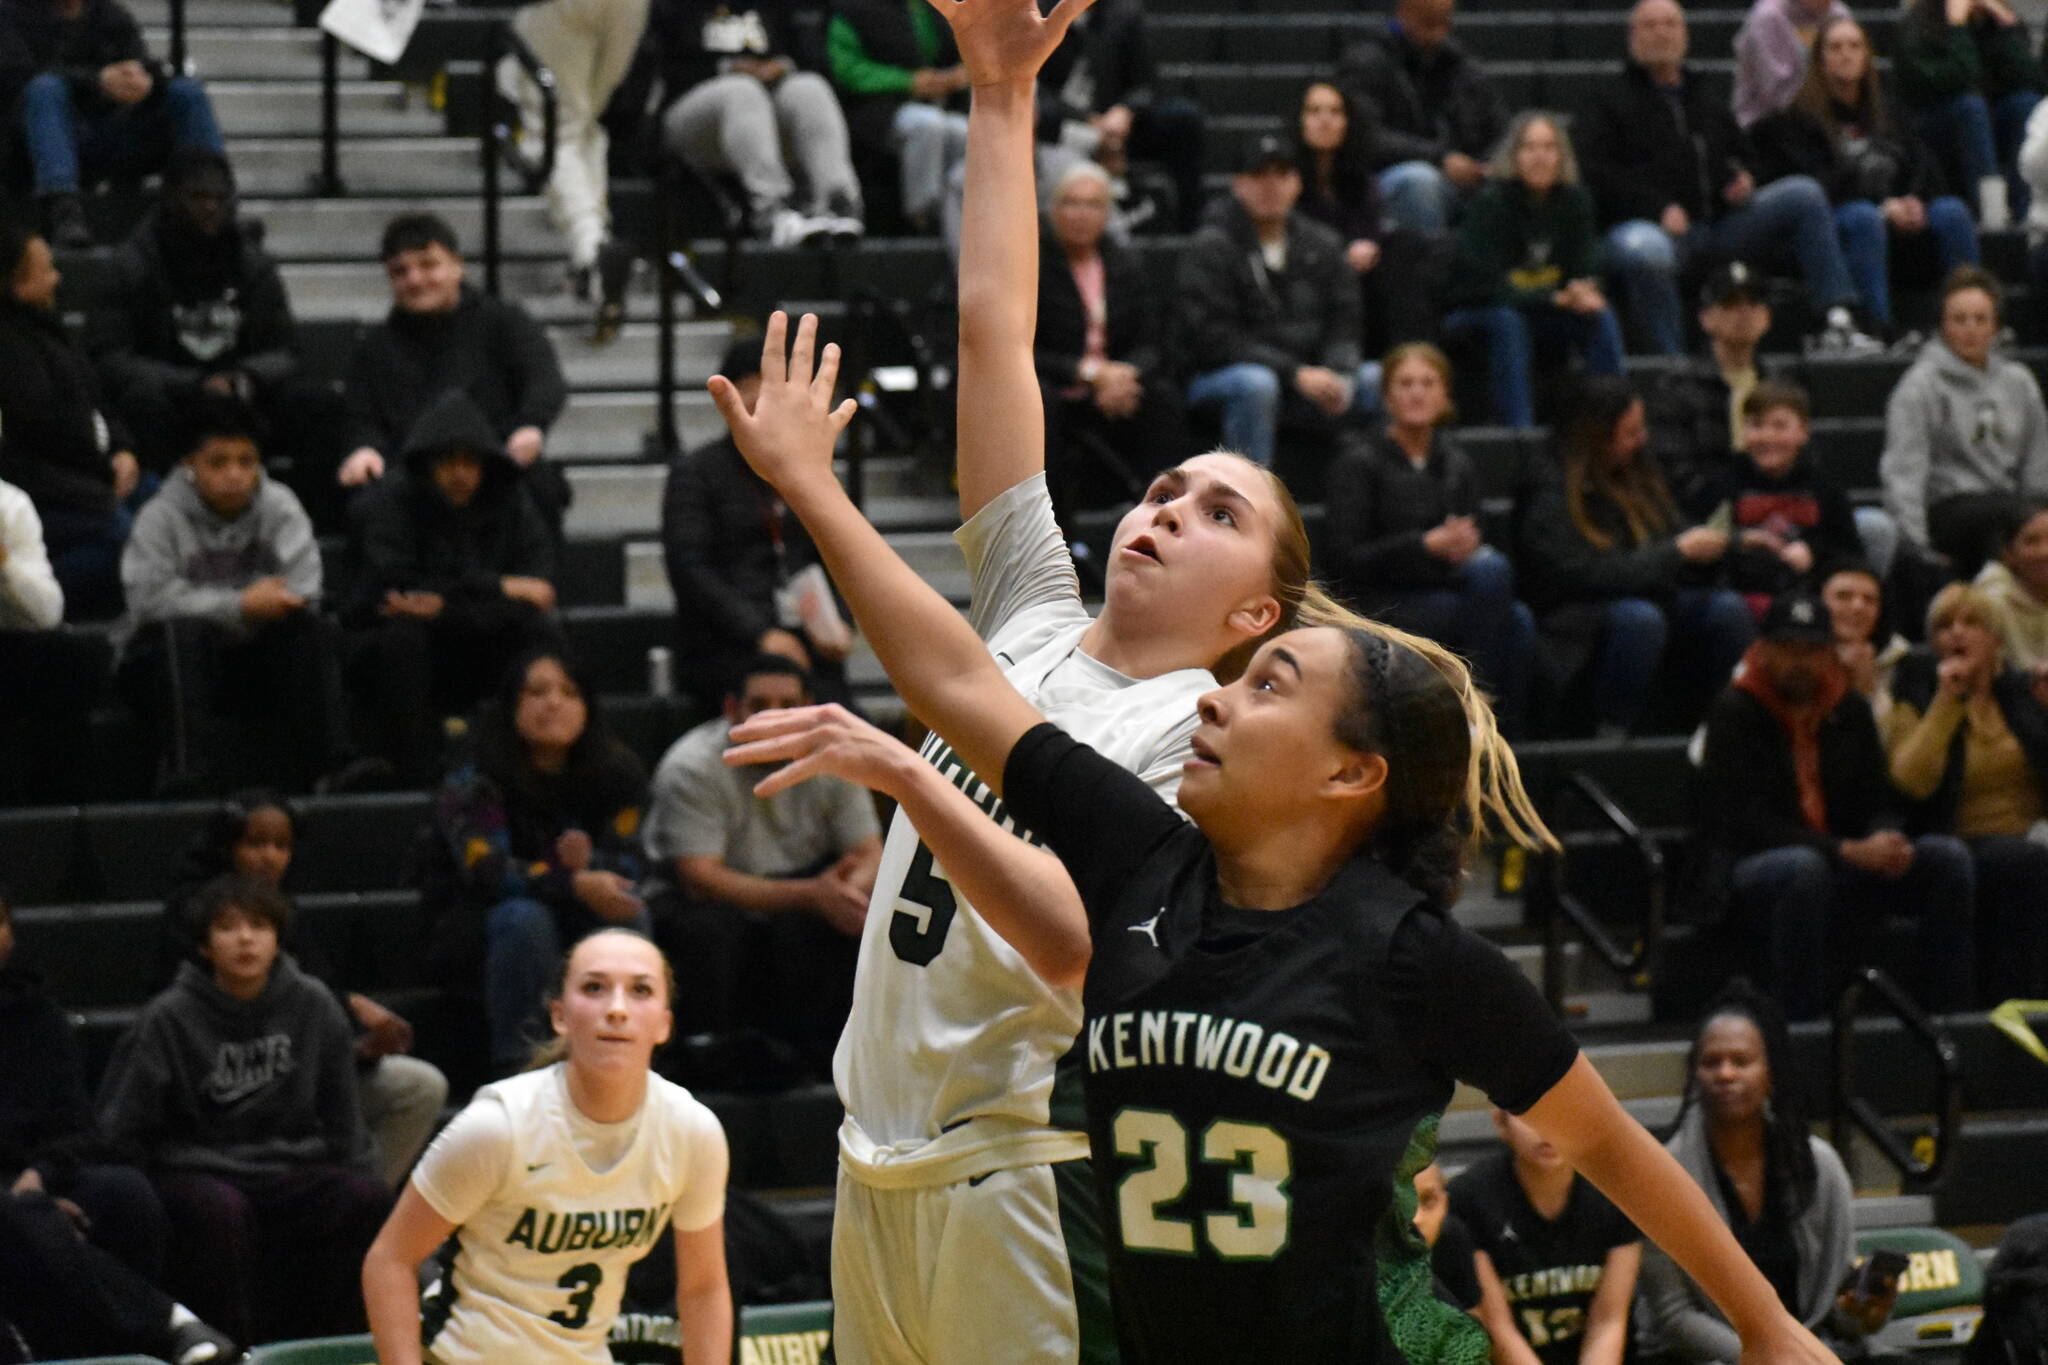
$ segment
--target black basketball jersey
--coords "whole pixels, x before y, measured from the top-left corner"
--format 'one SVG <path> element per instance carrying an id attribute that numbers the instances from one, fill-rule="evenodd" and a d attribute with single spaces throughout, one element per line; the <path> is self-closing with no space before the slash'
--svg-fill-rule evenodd
<path id="1" fill-rule="evenodd" d="M 1021 739 L 1005 767 L 1005 801 L 1065 862 L 1088 910 L 1094 943 L 1077 1043 L 1094 1165 L 1103 1201 L 1117 1323 L 1127 1362 L 1397 1362 L 1404 1324 L 1380 1313 L 1373 1231 L 1392 1194 L 1396 1167 L 1419 1128 L 1431 1132 L 1457 1077 L 1478 1084 L 1506 1108 L 1524 1109 L 1563 1077 L 1578 1049 L 1529 984 L 1496 949 L 1456 927 L 1371 856 L 1354 857 L 1315 899 L 1284 912 L 1245 911 L 1222 903 L 1208 842 L 1139 780 L 1052 726 L 1040 725 Z"/>
<path id="2" fill-rule="evenodd" d="M 1453 1212 L 1465 1221 L 1477 1248 L 1487 1253 L 1500 1279 L 1517 1328 L 1546 1365 L 1572 1365 L 1578 1359 L 1591 1302 L 1602 1281 L 1607 1253 L 1641 1238 L 1631 1222 L 1583 1177 L 1574 1179 L 1565 1207 L 1556 1221 L 1545 1219 L 1530 1203 L 1515 1174 L 1511 1153 L 1494 1153 L 1462 1173 L 1449 1185 Z"/>

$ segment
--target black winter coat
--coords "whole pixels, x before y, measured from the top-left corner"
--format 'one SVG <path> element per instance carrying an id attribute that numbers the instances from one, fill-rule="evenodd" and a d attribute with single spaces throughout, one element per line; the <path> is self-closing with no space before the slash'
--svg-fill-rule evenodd
<path id="1" fill-rule="evenodd" d="M 676 598 L 679 646 L 686 659 L 718 665 L 752 653 L 760 634 L 778 625 L 774 594 L 793 574 L 818 561 L 818 555 L 800 521 L 783 507 L 773 490 L 748 468 L 729 436 L 680 456 L 671 466 L 663 500 L 662 537 L 667 572 Z"/>
<path id="2" fill-rule="evenodd" d="M 79 14 L 68 19 L 61 14 L 57 0 L 0 0 L 0 107 L 12 107 L 30 78 L 47 71 L 64 76 L 80 111 L 94 116 L 117 107 L 100 87 L 100 72 L 108 65 L 131 60 L 145 63 L 160 86 L 168 72 L 150 60 L 142 33 L 132 14 L 117 0 L 84 0 Z"/>
<path id="3" fill-rule="evenodd" d="M 1649 451 L 1656 460 L 1679 507 L 1691 518 L 1703 518 L 1712 510 L 1718 487 L 1727 479 L 1733 460 L 1730 419 L 1731 390 L 1711 356 L 1690 358 L 1661 372 L 1645 395 Z"/>
<path id="4" fill-rule="evenodd" d="M 1327 476 L 1323 563 L 1351 601 L 1368 604 L 1380 589 L 1409 590 L 1443 588 L 1453 583 L 1458 569 L 1424 549 L 1422 536 L 1451 516 L 1477 516 L 1481 506 L 1476 467 L 1452 438 L 1440 431 L 1433 436 L 1429 457 L 1419 469 L 1384 429 L 1333 460 Z"/>
<path id="5" fill-rule="evenodd" d="M 372 624 L 387 591 L 431 591 L 445 599 L 444 613 L 493 609 L 505 601 L 501 579 L 508 576 L 555 577 L 555 542 L 520 473 L 475 405 L 460 393 L 448 393 L 423 416 L 406 443 L 402 469 L 370 489 L 351 509 L 351 529 L 358 566 L 350 597 L 341 608 L 345 621 Z M 485 454 L 484 480 L 470 503 L 460 509 L 449 505 L 435 486 L 431 472 L 434 456 L 455 447 Z"/>
<path id="6" fill-rule="evenodd" d="M 1807 846 L 1835 858 L 1840 840 L 1864 838 L 1879 828 L 1897 827 L 1901 800 L 1890 781 L 1887 757 L 1868 701 L 1852 688 L 1822 720 L 1819 727 L 1820 773 L 1828 826 L 1825 836 L 1810 829 L 1802 817 L 1790 739 L 1778 719 L 1752 693 L 1730 685 L 1711 704 L 1705 722 L 1705 747 L 1698 781 L 1706 835 L 1735 858 L 1789 846 Z"/>
<path id="7" fill-rule="evenodd" d="M 1393 22 L 1348 50 L 1338 67 L 1338 81 L 1348 90 L 1354 108 L 1364 103 L 1376 113 L 1375 170 L 1406 161 L 1440 162 L 1447 153 L 1456 152 L 1481 159 L 1490 155 L 1508 123 L 1507 104 L 1477 64 L 1455 41 L 1447 41 L 1428 51 L 1417 46 Z"/>
<path id="8" fill-rule="evenodd" d="M 1167 357 L 1163 327 L 1145 266 L 1136 254 L 1104 238 L 1099 248 L 1103 264 L 1106 308 L 1106 347 L 1110 360 L 1131 364 L 1149 379 L 1165 370 Z M 1061 247 L 1047 234 L 1041 246 L 1035 357 L 1039 379 L 1049 385 L 1062 386 L 1076 382 L 1086 344 L 1087 314 Z"/>
<path id="9" fill-rule="evenodd" d="M 2037 782 L 2048 792 L 2048 713 L 2033 697 L 2030 676 L 2024 671 L 2007 668 L 1993 681 L 1992 692 L 2005 722 L 2019 742 Z M 1962 794 L 1968 725 L 1959 725 L 1950 743 L 1942 778 L 1929 798 L 1908 805 L 1911 826 L 1916 833 L 1952 833 Z M 1901 659 L 1893 675 L 1892 694 L 1897 703 L 1913 706 L 1924 717 L 1938 689 L 1938 659 L 1923 646 Z"/>
<path id="10" fill-rule="evenodd" d="M 61 510 L 84 514 L 111 514 L 115 507 L 111 455 L 127 447 L 126 431 L 104 410 L 92 366 L 56 314 L 21 304 L 10 295 L 0 296 L 0 478 L 23 489 L 41 512 Z"/>
<path id="11" fill-rule="evenodd" d="M 74 1148 L 88 1141 L 92 1120 L 81 1049 L 67 1016 L 46 994 L 39 976 L 17 961 L 0 968 L 0 1178 L 11 1181 L 15 1174 L 33 1165 L 49 1176 L 69 1167 Z"/>
<path id="12" fill-rule="evenodd" d="M 1894 113 L 1882 131 L 1868 135 L 1857 153 L 1831 137 L 1823 121 L 1795 105 L 1762 118 L 1747 131 L 1756 158 L 1755 173 L 1761 185 L 1794 175 L 1809 175 L 1821 184 L 1833 205 L 1861 200 L 1880 203 L 1887 198 L 1907 196 L 1931 199 L 1947 192 L 1936 162 L 1903 118 Z"/>
<path id="13" fill-rule="evenodd" d="M 210 242 L 182 232 L 153 212 L 123 247 L 107 302 L 93 314 L 87 341 L 110 395 L 118 405 L 143 394 L 191 400 L 207 376 L 232 369 L 247 373 L 262 390 L 277 385 L 297 373 L 296 326 L 277 265 L 260 246 L 253 227 L 237 224 Z"/>
<path id="14" fill-rule="evenodd" d="M 385 323 L 363 335 L 350 359 L 345 384 L 348 429 L 346 450 L 369 446 L 389 457 L 400 450 L 414 424 L 434 401 L 451 388 L 467 394 L 481 410 L 499 443 L 524 425 L 548 429 L 567 405 L 567 384 L 551 341 L 517 303 L 491 298 L 465 284 L 458 307 L 446 314 L 410 314 L 393 307 Z"/>
<path id="15" fill-rule="evenodd" d="M 1098 0 L 1045 62 L 1037 83 L 1038 138 L 1057 142 L 1063 120 L 1082 120 L 1118 105 L 1139 110 L 1152 102 L 1156 70 L 1146 35 L 1145 17 L 1139 0 Z M 1085 61 L 1092 88 L 1085 103 L 1068 103 L 1068 85 L 1075 68 Z"/>
<path id="16" fill-rule="evenodd" d="M 1193 374 L 1244 362 L 1264 364 L 1280 375 L 1284 392 L 1291 392 L 1292 371 L 1303 365 L 1322 365 L 1349 377 L 1361 362 L 1362 300 L 1356 277 L 1343 258 L 1345 244 L 1332 230 L 1296 212 L 1287 220 L 1287 270 L 1277 276 L 1267 268 L 1250 216 L 1233 200 L 1224 202 L 1183 252 L 1178 275 L 1180 342 L 1186 367 Z"/>
<path id="17" fill-rule="evenodd" d="M 1593 192 L 1599 225 L 1604 228 L 1629 219 L 1658 220 L 1668 206 L 1678 203 L 1695 222 L 1708 222 L 1728 211 L 1721 190 L 1752 161 L 1752 152 L 1730 109 L 1688 72 L 1679 94 L 1683 127 L 1670 99 L 1638 64 L 1629 62 L 1611 79 L 1593 82 L 1571 131 L 1584 180 Z"/>

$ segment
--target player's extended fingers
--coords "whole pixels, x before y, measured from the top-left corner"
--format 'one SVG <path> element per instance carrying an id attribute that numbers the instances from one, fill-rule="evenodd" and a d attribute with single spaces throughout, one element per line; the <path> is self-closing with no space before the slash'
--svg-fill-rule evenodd
<path id="1" fill-rule="evenodd" d="M 761 376 L 764 384 L 781 383 L 787 376 L 787 352 L 786 343 L 788 319 L 786 313 L 779 309 L 771 313 L 764 331 L 761 361 Z"/>
<path id="2" fill-rule="evenodd" d="M 738 742 L 775 737 L 783 734 L 814 729 L 822 722 L 832 719 L 838 713 L 828 704 L 765 711 L 732 727 L 731 738 Z"/>
<path id="3" fill-rule="evenodd" d="M 854 399 L 848 398 L 839 405 L 830 416 L 835 435 L 845 430 L 857 413 L 858 405 Z M 2043 688 L 2043 684 L 2037 682 L 2035 686 L 2038 691 Z"/>
<path id="4" fill-rule="evenodd" d="M 766 798 L 793 787 L 813 777 L 831 772 L 819 754 L 814 753 L 799 758 L 778 768 L 755 785 L 753 791 L 756 796 Z"/>
<path id="5" fill-rule="evenodd" d="M 812 396 L 822 403 L 829 405 L 837 379 L 841 361 L 841 351 L 836 343 L 828 343 L 823 349 L 811 387 Z"/>
<path id="6" fill-rule="evenodd" d="M 814 371 L 814 354 L 818 321 L 815 314 L 805 313 L 799 321 L 789 359 L 788 378 L 793 384 L 806 385 L 811 383 Z"/>
<path id="7" fill-rule="evenodd" d="M 1045 17 L 1046 26 L 1062 36 L 1075 19 L 1094 4 L 1096 0 L 1059 0 L 1058 4 Z"/>
<path id="8" fill-rule="evenodd" d="M 737 436 L 752 419 L 736 386 L 722 375 L 714 375 L 707 382 L 707 388 L 717 409 L 731 431 Z"/>

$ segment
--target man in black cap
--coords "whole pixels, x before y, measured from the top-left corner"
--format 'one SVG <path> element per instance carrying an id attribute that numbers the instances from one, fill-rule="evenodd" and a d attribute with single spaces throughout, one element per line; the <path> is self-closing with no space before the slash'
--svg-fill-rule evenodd
<path id="1" fill-rule="evenodd" d="M 1731 454 L 1743 447 L 1742 403 L 1759 380 L 1756 350 L 1773 323 L 1761 273 L 1740 260 L 1715 267 L 1702 287 L 1697 318 L 1708 342 L 1704 352 L 1669 367 L 1651 388 L 1646 403 L 1651 448 L 1676 498 L 1689 516 L 1704 517 L 1713 509 L 1702 504 L 1729 468 Z"/>
<path id="2" fill-rule="evenodd" d="M 662 542 L 668 576 L 675 598 L 676 684 L 682 690 L 714 704 L 747 661 L 762 653 L 782 655 L 810 672 L 811 693 L 820 701 L 848 701 L 844 663 L 851 646 L 845 639 L 815 637 L 796 610 L 792 582 L 811 568 L 822 574 L 819 557 L 800 521 L 789 513 L 772 489 L 749 469 L 728 432 L 673 460 L 663 497 Z M 745 334 L 729 344 L 718 372 L 734 383 L 750 410 L 760 389 L 760 339 Z"/>
<path id="3" fill-rule="evenodd" d="M 1183 347 L 1191 378 L 1186 398 L 1192 407 L 1220 412 L 1224 445 L 1270 468 L 1281 423 L 1327 437 L 1338 418 L 1378 407 L 1379 369 L 1361 363 L 1362 304 L 1337 232 L 1294 211 L 1303 186 L 1290 147 L 1279 137 L 1265 136 L 1254 145 L 1232 178 L 1232 202 L 1218 205 L 1182 257 L 1178 280 Z"/>
<path id="4" fill-rule="evenodd" d="M 1907 914 L 1917 921 L 1915 993 L 1933 1011 L 1969 1007 L 1973 974 L 1974 873 L 1967 848 L 1953 836 L 1901 834 L 1886 756 L 1869 704 L 1847 681 L 1835 655 L 1829 609 L 1816 596 L 1796 591 L 1774 600 L 1735 680 L 1708 710 L 1700 775 L 1705 839 L 1732 863 L 1732 917 L 1791 1020 L 1820 1017 L 1833 993 L 1828 964 L 1868 960 L 1853 937 L 1888 914 Z"/>

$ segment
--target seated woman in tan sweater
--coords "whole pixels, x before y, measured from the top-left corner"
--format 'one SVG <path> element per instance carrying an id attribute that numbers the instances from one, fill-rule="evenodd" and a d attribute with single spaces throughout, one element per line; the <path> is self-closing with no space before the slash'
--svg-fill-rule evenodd
<path id="1" fill-rule="evenodd" d="M 2048 982 L 2048 909 L 2040 901 L 2039 888 L 2048 882 L 2048 843 L 2030 836 L 2048 812 L 2048 690 L 2027 673 L 2007 666 L 1996 627 L 1997 609 L 1980 587 L 1954 583 L 1938 594 L 1929 610 L 1928 633 L 1933 652 L 1919 651 L 1900 663 L 1893 681 L 1894 705 L 1884 725 L 1893 782 L 1917 807 L 1915 818 L 1923 832 L 1953 833 L 1968 842 L 1977 863 L 1980 982 L 1985 1003 L 2034 994 Z"/>

